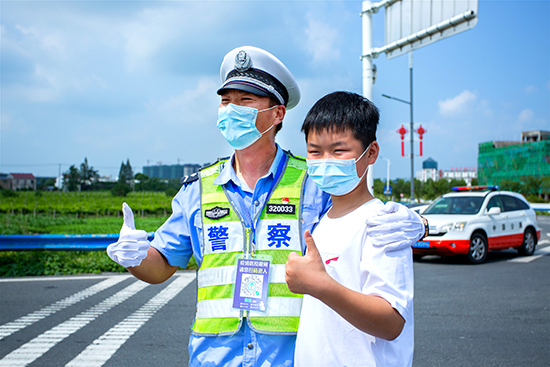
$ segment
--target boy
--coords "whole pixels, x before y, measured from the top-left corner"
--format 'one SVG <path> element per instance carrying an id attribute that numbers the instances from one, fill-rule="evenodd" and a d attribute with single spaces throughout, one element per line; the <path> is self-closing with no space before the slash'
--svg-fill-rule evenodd
<path id="1" fill-rule="evenodd" d="M 286 268 L 286 280 L 292 292 L 304 294 L 301 319 L 299 325 L 295 355 L 295 366 L 411 366 L 413 353 L 413 271 L 411 245 L 422 237 L 425 230 L 422 217 L 396 203 L 385 204 L 373 197 L 366 187 L 366 173 L 369 166 L 375 163 L 379 152 L 379 144 L 375 141 L 379 114 L 377 108 L 368 100 L 357 94 L 345 92 L 334 92 L 320 99 L 309 112 L 302 126 L 306 138 L 308 175 L 322 190 L 331 194 L 332 207 L 319 223 L 312 235 L 306 230 L 307 255 L 303 257 L 291 253 Z"/>

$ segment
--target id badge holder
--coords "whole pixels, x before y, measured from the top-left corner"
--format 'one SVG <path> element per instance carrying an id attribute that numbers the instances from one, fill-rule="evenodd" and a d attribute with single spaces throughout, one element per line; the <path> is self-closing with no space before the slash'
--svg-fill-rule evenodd
<path id="1" fill-rule="evenodd" d="M 267 255 L 255 255 L 251 258 L 246 258 L 242 255 L 239 255 L 236 260 L 236 280 L 234 284 L 233 295 L 233 308 L 244 310 L 257 311 L 265 312 L 267 309 L 267 300 L 269 288 L 269 282 L 270 266 L 272 261 L 272 257 Z"/>

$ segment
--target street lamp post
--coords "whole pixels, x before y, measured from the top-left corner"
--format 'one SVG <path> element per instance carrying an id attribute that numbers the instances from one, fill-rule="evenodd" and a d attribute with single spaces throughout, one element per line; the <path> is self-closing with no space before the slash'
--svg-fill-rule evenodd
<path id="1" fill-rule="evenodd" d="M 414 138 L 414 133 L 413 110 L 413 56 L 412 51 L 409 54 L 409 59 L 410 81 L 410 101 L 406 101 L 401 99 L 384 94 L 381 96 L 391 99 L 410 105 L 410 138 L 411 150 L 410 154 L 411 164 L 411 203 L 415 200 L 414 189 L 414 144 L 413 146 Z"/>

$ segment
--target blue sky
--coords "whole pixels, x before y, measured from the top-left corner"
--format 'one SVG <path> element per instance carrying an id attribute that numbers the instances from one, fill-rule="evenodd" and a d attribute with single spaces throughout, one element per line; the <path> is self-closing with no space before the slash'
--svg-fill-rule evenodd
<path id="1" fill-rule="evenodd" d="M 270 51 L 285 63 L 297 79 L 302 93 L 301 103 L 288 113 L 277 139 L 280 145 L 298 155 L 305 155 L 305 145 L 300 126 L 309 108 L 322 96 L 337 89 L 362 93 L 362 54 L 361 1 L 1 1 L 0 5 L 1 27 L 1 81 L 0 172 L 31 172 L 38 176 L 56 176 L 60 167 L 65 172 L 71 164 L 79 165 L 85 159 L 103 175 L 117 175 L 121 163 L 129 159 L 136 173 L 148 164 L 207 163 L 232 152 L 216 127 L 220 62 L 226 53 L 237 46 L 254 45 Z M 428 130 L 424 137 L 424 157 L 414 159 L 416 170 L 428 156 L 437 161 L 440 169 L 477 166 L 478 143 L 493 140 L 519 140 L 523 130 L 550 130 L 550 1 L 486 1 L 479 2 L 479 21 L 474 28 L 414 52 L 414 121 Z M 378 135 L 382 155 L 391 160 L 391 178 L 410 178 L 410 159 L 401 157 L 398 127 L 409 124 L 409 106 L 381 97 L 382 93 L 409 100 L 409 71 L 407 55 L 388 60 L 383 54 L 374 61 L 378 70 L 372 99 L 382 112 Z M 374 18 L 374 46 L 381 47 L 384 41 L 384 13 L 382 9 Z M 373 166 L 374 177 L 386 178 L 386 162 L 381 160 Z"/>

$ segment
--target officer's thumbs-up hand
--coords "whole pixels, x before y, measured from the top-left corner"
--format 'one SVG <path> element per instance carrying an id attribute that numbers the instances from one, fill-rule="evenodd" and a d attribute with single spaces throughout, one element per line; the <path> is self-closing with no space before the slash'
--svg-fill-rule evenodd
<path id="1" fill-rule="evenodd" d="M 127 268 L 141 265 L 142 260 L 146 258 L 150 243 L 147 239 L 147 232 L 135 229 L 134 216 L 130 207 L 124 202 L 122 207 L 124 222 L 120 232 L 119 240 L 115 243 L 111 244 L 107 247 L 107 253 L 112 260 Z"/>
<path id="2" fill-rule="evenodd" d="M 307 251 L 305 256 L 301 256 L 294 252 L 290 253 L 288 259 L 285 270 L 285 278 L 290 290 L 294 293 L 316 295 L 316 292 L 323 283 L 328 275 L 317 247 L 309 230 L 305 231 L 305 239 L 307 247 Z"/>

